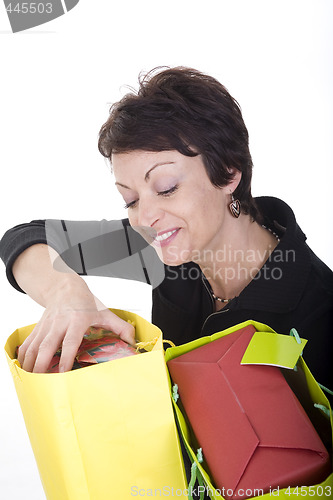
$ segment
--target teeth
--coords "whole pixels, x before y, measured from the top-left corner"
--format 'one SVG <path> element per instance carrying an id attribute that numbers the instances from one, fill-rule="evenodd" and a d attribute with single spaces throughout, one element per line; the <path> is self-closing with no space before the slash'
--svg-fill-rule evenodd
<path id="1" fill-rule="evenodd" d="M 156 241 L 160 242 L 165 240 L 170 237 L 170 236 L 176 232 L 176 228 L 175 230 L 167 232 L 159 236 L 156 236 L 155 239 Z"/>

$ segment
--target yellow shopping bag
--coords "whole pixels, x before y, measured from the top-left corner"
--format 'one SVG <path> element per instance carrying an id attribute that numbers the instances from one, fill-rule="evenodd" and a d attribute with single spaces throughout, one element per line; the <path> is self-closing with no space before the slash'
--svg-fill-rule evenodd
<path id="1" fill-rule="evenodd" d="M 150 352 L 111 361 L 64 373 L 34 374 L 21 369 L 15 357 L 15 350 L 31 332 L 34 325 L 17 329 L 9 338 L 5 346 L 6 353 L 44 489 L 48 500 L 81 500 L 130 499 L 136 496 L 151 496 L 161 491 L 161 495 L 184 490 L 186 483 L 181 452 L 169 392 L 167 372 L 165 365 L 161 331 L 138 315 L 120 310 L 111 310 L 123 319 L 133 321 L 136 329 L 136 339 L 146 342 L 158 337 L 157 342 Z"/>
<path id="2" fill-rule="evenodd" d="M 198 498 L 198 493 L 207 493 L 211 499 L 260 497 L 266 500 L 277 497 L 290 500 L 300 496 L 316 499 L 333 498 L 333 480 L 332 465 L 326 452 L 318 484 L 313 484 L 305 474 L 307 463 L 304 458 L 313 460 L 317 452 L 316 467 L 323 447 L 313 433 L 290 390 L 285 389 L 285 379 L 299 399 L 328 450 L 332 450 L 333 415 L 329 402 L 300 355 L 306 343 L 294 330 L 295 338 L 277 334 L 270 328 L 258 322 L 247 321 L 224 331 L 166 350 L 166 359 L 171 375 L 179 386 L 174 385 L 172 390 L 175 410 L 185 446 L 192 462 L 192 478 L 189 485 L 189 499 L 193 490 Z M 270 475 L 277 484 L 262 489 L 263 469 L 255 469 L 253 462 L 257 452 L 267 463 L 259 462 Z M 245 375 L 241 374 L 243 365 L 271 365 L 289 368 L 284 370 L 284 378 L 274 367 L 274 376 L 266 366 L 254 371 L 250 368 L 245 369 Z M 275 476 L 277 464 L 281 471 L 286 467 L 292 467 L 283 474 L 291 480 L 284 488 L 279 487 L 279 477 Z M 293 486 L 296 473 L 305 480 L 298 486 Z M 219 478 L 219 486 L 212 482 L 212 469 Z M 246 446 L 253 435 L 257 440 L 256 446 Z M 277 381 L 272 391 L 271 376 Z M 244 375 L 248 380 L 253 378 L 257 384 L 244 380 Z M 232 480 L 236 487 L 229 488 Z M 252 484 L 259 487 L 244 488 Z M 191 413 L 185 415 L 184 408 Z M 292 419 L 280 418 L 287 415 Z M 269 444 L 264 440 L 269 436 Z M 210 458 L 210 471 L 207 463 Z M 239 390 L 243 383 L 244 390 Z M 289 411 L 282 411 L 284 406 Z M 249 344 L 246 339 L 252 338 Z M 194 488 L 195 480 L 199 481 Z"/>

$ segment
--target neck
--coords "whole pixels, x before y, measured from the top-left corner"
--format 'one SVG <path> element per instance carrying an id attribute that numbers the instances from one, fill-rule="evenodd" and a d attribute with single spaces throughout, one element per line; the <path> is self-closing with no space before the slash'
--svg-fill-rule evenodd
<path id="1" fill-rule="evenodd" d="M 232 221 L 229 228 L 223 232 L 228 237 L 222 237 L 212 244 L 211 248 L 204 251 L 198 263 L 203 273 L 209 282 L 215 295 L 222 299 L 231 299 L 238 295 L 252 280 L 262 267 L 278 243 L 278 241 L 275 236 L 256 222 L 252 222 L 249 216 L 242 214 L 236 221 Z M 220 301 L 219 307 L 224 307 Z"/>

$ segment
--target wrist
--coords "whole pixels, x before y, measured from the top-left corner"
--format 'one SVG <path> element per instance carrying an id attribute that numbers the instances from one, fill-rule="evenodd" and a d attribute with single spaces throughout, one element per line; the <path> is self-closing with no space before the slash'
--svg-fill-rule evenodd
<path id="1" fill-rule="evenodd" d="M 88 297 L 92 295 L 85 281 L 77 274 L 73 272 L 67 273 L 56 273 L 62 275 L 57 277 L 57 279 L 53 282 L 50 285 L 45 291 L 44 289 L 43 297 L 44 307 L 46 307 L 54 302 L 57 296 L 61 295 L 62 298 L 66 300 L 66 296 L 72 302 L 74 297 Z"/>

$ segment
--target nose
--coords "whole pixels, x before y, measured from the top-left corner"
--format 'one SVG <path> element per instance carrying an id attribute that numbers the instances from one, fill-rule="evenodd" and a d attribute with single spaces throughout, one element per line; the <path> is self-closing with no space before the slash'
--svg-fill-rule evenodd
<path id="1" fill-rule="evenodd" d="M 153 227 L 159 221 L 162 216 L 162 210 L 158 205 L 157 200 L 152 200 L 151 197 L 140 197 L 137 215 L 137 225 L 141 227 Z"/>

